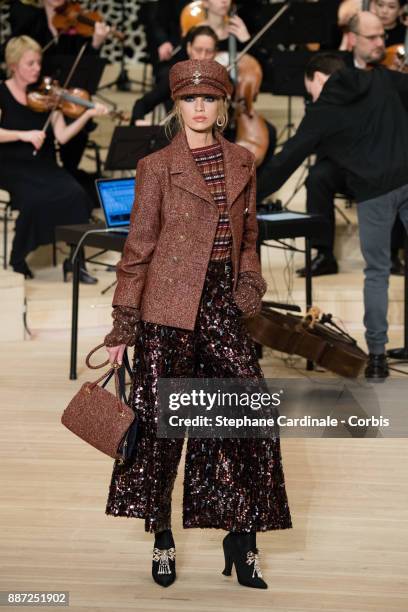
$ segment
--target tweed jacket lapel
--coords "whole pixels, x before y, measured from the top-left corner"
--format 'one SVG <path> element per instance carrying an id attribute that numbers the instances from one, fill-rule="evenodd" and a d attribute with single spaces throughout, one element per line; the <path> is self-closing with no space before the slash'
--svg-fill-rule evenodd
<path id="1" fill-rule="evenodd" d="M 178 187 L 195 195 L 205 200 L 214 206 L 217 206 L 205 182 L 204 178 L 197 167 L 188 145 L 184 132 L 179 132 L 172 141 L 171 146 L 171 161 L 170 172 L 172 176 L 172 183 Z"/>
<path id="2" fill-rule="evenodd" d="M 172 182 L 180 188 L 185 190 L 205 200 L 216 207 L 216 205 L 202 175 L 197 167 L 190 150 L 184 133 L 180 132 L 174 138 L 171 144 L 171 165 L 170 172 L 172 176 Z M 222 146 L 224 162 L 227 203 L 229 209 L 243 190 L 250 179 L 250 170 L 251 165 L 248 161 L 248 155 L 244 149 L 242 149 L 231 143 L 218 133 L 216 133 L 215 138 Z"/>
<path id="3" fill-rule="evenodd" d="M 222 147 L 224 162 L 226 190 L 227 196 L 227 206 L 230 208 L 250 180 L 250 176 L 251 164 L 248 160 L 248 154 L 246 150 L 230 142 L 219 134 L 215 134 Z"/>

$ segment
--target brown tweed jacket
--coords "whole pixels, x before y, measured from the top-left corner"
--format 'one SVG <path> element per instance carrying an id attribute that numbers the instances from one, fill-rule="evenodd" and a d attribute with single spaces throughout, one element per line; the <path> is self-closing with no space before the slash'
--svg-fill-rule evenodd
<path id="1" fill-rule="evenodd" d="M 139 308 L 142 320 L 190 330 L 194 327 L 218 221 L 218 209 L 191 154 L 184 133 L 179 133 L 167 147 L 140 160 L 137 166 L 135 203 L 132 210 L 129 234 L 126 241 L 122 257 L 117 266 L 117 285 L 113 300 L 113 306 L 121 305 Z M 239 272 L 248 271 L 260 272 L 260 265 L 256 250 L 257 229 L 256 210 L 256 171 L 252 155 L 241 146 L 231 143 L 221 136 L 216 135 L 223 149 L 227 198 L 233 242 L 232 249 L 232 262 L 235 288 Z"/>

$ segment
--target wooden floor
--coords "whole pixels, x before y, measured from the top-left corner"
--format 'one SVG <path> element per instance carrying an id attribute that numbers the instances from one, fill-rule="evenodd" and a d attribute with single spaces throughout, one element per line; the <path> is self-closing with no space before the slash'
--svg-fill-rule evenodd
<path id="1" fill-rule="evenodd" d="M 28 307 L 28 324 L 33 333 L 32 339 L 1 343 L 0 476 L 0 525 L 1 531 L 0 590 L 69 591 L 72 610 L 118 612 L 122 610 L 208 612 L 266 611 L 283 612 L 406 612 L 408 608 L 408 445 L 405 439 L 281 439 L 287 489 L 294 529 L 258 535 L 261 567 L 270 589 L 261 591 L 240 587 L 235 576 L 223 577 L 222 530 L 182 529 L 183 456 L 173 494 L 173 527 L 177 551 L 177 582 L 168 589 L 159 588 L 151 579 L 152 535 L 145 533 L 143 520 L 108 517 L 104 513 L 112 462 L 71 435 L 60 424 L 61 413 L 82 382 L 95 376 L 87 371 L 82 360 L 91 347 L 99 343 L 108 329 L 111 293 L 101 297 L 100 291 L 112 277 L 112 273 L 100 271 L 98 287 L 81 287 L 82 309 L 80 313 L 79 381 L 68 381 L 70 286 L 62 283 L 60 267 L 54 270 L 49 263 L 40 264 L 36 279 L 25 284 Z M 361 270 L 344 261 L 345 274 L 319 281 L 314 286 L 323 298 L 336 303 L 349 288 L 350 307 L 344 307 L 348 323 L 362 341 L 361 308 Z M 266 376 L 303 376 L 303 361 L 299 359 L 291 369 L 281 357 L 266 351 L 262 364 Z M 402 279 L 392 279 L 396 311 L 390 340 L 400 344 L 402 331 L 398 301 L 401 297 Z M 264 264 L 271 294 L 275 296 L 271 274 L 281 274 L 279 259 L 274 259 L 270 267 Z M 300 295 L 304 287 L 297 279 L 294 290 Z M 281 100 L 278 123 L 284 110 Z"/>

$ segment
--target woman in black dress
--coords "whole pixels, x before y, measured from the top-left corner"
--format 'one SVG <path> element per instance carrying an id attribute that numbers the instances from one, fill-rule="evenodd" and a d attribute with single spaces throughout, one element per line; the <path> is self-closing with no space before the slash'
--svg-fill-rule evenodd
<path id="1" fill-rule="evenodd" d="M 86 42 L 84 59 L 80 62 L 81 66 L 85 58 L 97 59 L 103 46 L 112 29 L 104 22 L 96 22 L 92 36 L 85 37 L 72 30 L 65 32 L 58 32 L 53 23 L 57 10 L 65 4 L 65 0 L 44 0 L 39 7 L 16 0 L 11 3 L 10 10 L 10 23 L 12 36 L 28 35 L 41 45 L 43 52 L 43 57 L 47 75 L 57 79 L 62 83 L 65 79 L 67 66 L 72 65 L 75 57 Z M 88 143 L 89 135 L 96 127 L 93 121 L 87 123 L 81 131 L 66 144 L 59 147 L 59 156 L 63 166 L 80 182 L 97 205 L 97 201 L 94 197 L 94 176 L 78 169 L 82 157 Z M 81 87 L 85 86 L 81 77 L 78 81 L 71 84 Z M 68 118 L 67 123 L 71 122 Z"/>
<path id="2" fill-rule="evenodd" d="M 6 64 L 10 77 L 0 85 L 0 186 L 11 194 L 12 207 L 19 211 L 12 248 L 10 263 L 14 270 L 29 278 L 34 277 L 25 260 L 26 255 L 41 245 L 52 243 L 54 239 L 54 230 L 57 225 L 87 223 L 90 207 L 87 195 L 83 189 L 71 175 L 57 164 L 54 145 L 54 137 L 61 143 L 67 142 L 80 131 L 90 118 L 108 112 L 104 105 L 96 104 L 95 108 L 86 110 L 76 121 L 67 126 L 60 111 L 53 111 L 49 128 L 44 133 L 43 128 L 49 113 L 36 113 L 27 106 L 26 88 L 38 80 L 41 68 L 41 49 L 35 41 L 25 35 L 10 40 L 6 47 Z M 82 271 L 82 281 L 94 281 Z"/>

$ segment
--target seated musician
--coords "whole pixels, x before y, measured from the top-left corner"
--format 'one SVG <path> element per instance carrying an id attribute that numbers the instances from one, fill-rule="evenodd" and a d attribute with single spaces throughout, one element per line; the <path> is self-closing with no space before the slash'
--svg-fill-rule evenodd
<path id="1" fill-rule="evenodd" d="M 187 36 L 186 55 L 184 59 L 203 60 L 214 59 L 217 52 L 218 39 L 211 27 L 200 25 L 191 30 Z M 131 123 L 137 125 L 147 125 L 143 118 L 154 109 L 157 105 L 165 103 L 171 96 L 168 73 L 153 87 L 153 89 L 144 95 L 135 102 L 132 112 Z"/>
<path id="2" fill-rule="evenodd" d="M 228 34 L 234 34 L 237 38 L 237 48 L 243 47 L 249 38 L 249 34 L 243 21 L 236 15 L 230 18 L 229 23 L 226 19 L 231 4 L 230 0 L 207 0 L 207 17 L 206 21 L 192 29 L 187 35 L 186 54 L 189 59 L 218 59 L 220 50 L 225 52 L 228 48 Z M 131 124 L 146 125 L 144 118 L 147 113 L 152 111 L 156 106 L 168 99 L 170 90 L 168 76 L 164 76 L 152 90 L 135 102 L 132 113 Z M 271 122 L 265 121 L 269 138 L 269 144 L 263 161 L 257 169 L 257 200 L 261 201 L 260 193 L 269 195 L 271 191 L 269 187 L 269 173 L 265 170 L 268 160 L 272 159 L 276 145 L 276 128 Z M 223 135 L 230 141 L 235 142 L 236 138 L 236 129 L 227 127 Z M 219 41 L 210 22 L 214 26 L 223 38 Z"/>
<path id="3" fill-rule="evenodd" d="M 42 5 L 38 7 L 24 3 L 19 0 L 14 0 L 10 7 L 10 21 L 12 37 L 26 35 L 36 40 L 44 50 L 44 56 L 48 61 L 57 56 L 67 56 L 72 58 L 72 62 L 84 43 L 88 42 L 84 55 L 97 57 L 103 45 L 110 33 L 110 28 L 105 22 L 96 22 L 92 38 L 87 38 L 71 30 L 67 32 L 58 32 L 53 22 L 57 9 L 65 4 L 65 0 L 43 0 Z M 94 196 L 93 178 L 89 178 L 84 172 L 77 170 L 89 138 L 89 132 L 96 128 L 94 122 L 89 122 L 69 143 L 60 147 L 60 157 L 64 167 L 80 181 L 90 194 Z"/>
<path id="4" fill-rule="evenodd" d="M 54 138 L 61 143 L 66 143 L 77 134 L 92 117 L 106 114 L 107 108 L 99 103 L 87 110 L 68 126 L 59 110 L 52 110 L 48 129 L 43 129 L 50 112 L 36 112 L 28 106 L 27 87 L 37 82 L 41 68 L 41 49 L 37 42 L 27 36 L 19 36 L 11 39 L 6 45 L 5 56 L 9 78 L 0 84 L 0 187 L 10 193 L 12 206 L 19 211 L 11 252 L 10 263 L 14 271 L 23 274 L 25 278 L 33 278 L 33 274 L 25 259 L 27 255 L 41 245 L 53 243 L 55 226 L 88 223 L 90 204 L 86 193 L 78 182 L 64 169 L 57 164 L 54 145 Z M 91 283 L 98 282 L 85 271 L 83 252 L 80 282 Z M 67 259 L 63 265 L 64 280 L 72 267 Z"/>
<path id="5" fill-rule="evenodd" d="M 353 195 L 346 183 L 346 173 L 342 168 L 326 158 L 319 158 L 310 169 L 306 183 L 306 203 L 307 211 L 322 216 L 322 225 L 320 236 L 312 240 L 312 247 L 318 251 L 312 262 L 312 275 L 317 276 L 337 273 L 338 265 L 334 255 L 335 233 L 335 213 L 334 200 L 336 193 L 345 194 L 353 199 Z M 359 69 L 366 69 L 368 65 L 380 63 L 383 59 L 385 54 L 384 41 L 384 27 L 376 16 L 369 12 L 362 12 L 353 18 L 348 26 L 350 43 L 352 51 L 346 64 Z M 403 245 L 403 230 L 401 222 L 398 217 L 393 228 L 391 245 L 392 253 L 392 261 L 391 274 L 404 275 L 404 268 L 399 256 L 399 250 Z M 301 268 L 297 273 L 301 276 L 305 276 L 305 269 Z"/>
<path id="6" fill-rule="evenodd" d="M 401 19 L 402 7 L 405 3 L 405 2 L 398 0 L 373 0 L 371 11 L 378 16 L 384 27 L 386 36 L 385 41 L 386 48 L 396 45 L 404 43 L 405 39 L 406 28 Z"/>
<path id="7" fill-rule="evenodd" d="M 37 41 L 41 47 L 50 46 L 44 53 L 59 55 L 76 55 L 82 46 L 88 39 L 72 31 L 64 33 L 58 32 L 53 23 L 53 18 L 55 17 L 57 9 L 65 4 L 65 0 L 43 0 L 42 5 L 38 7 L 24 3 L 19 0 L 15 0 L 11 2 L 10 11 L 10 23 L 13 36 L 28 35 Z M 110 27 L 103 22 L 96 22 L 92 38 L 86 50 L 86 53 L 98 53 L 100 49 L 110 33 Z"/>

